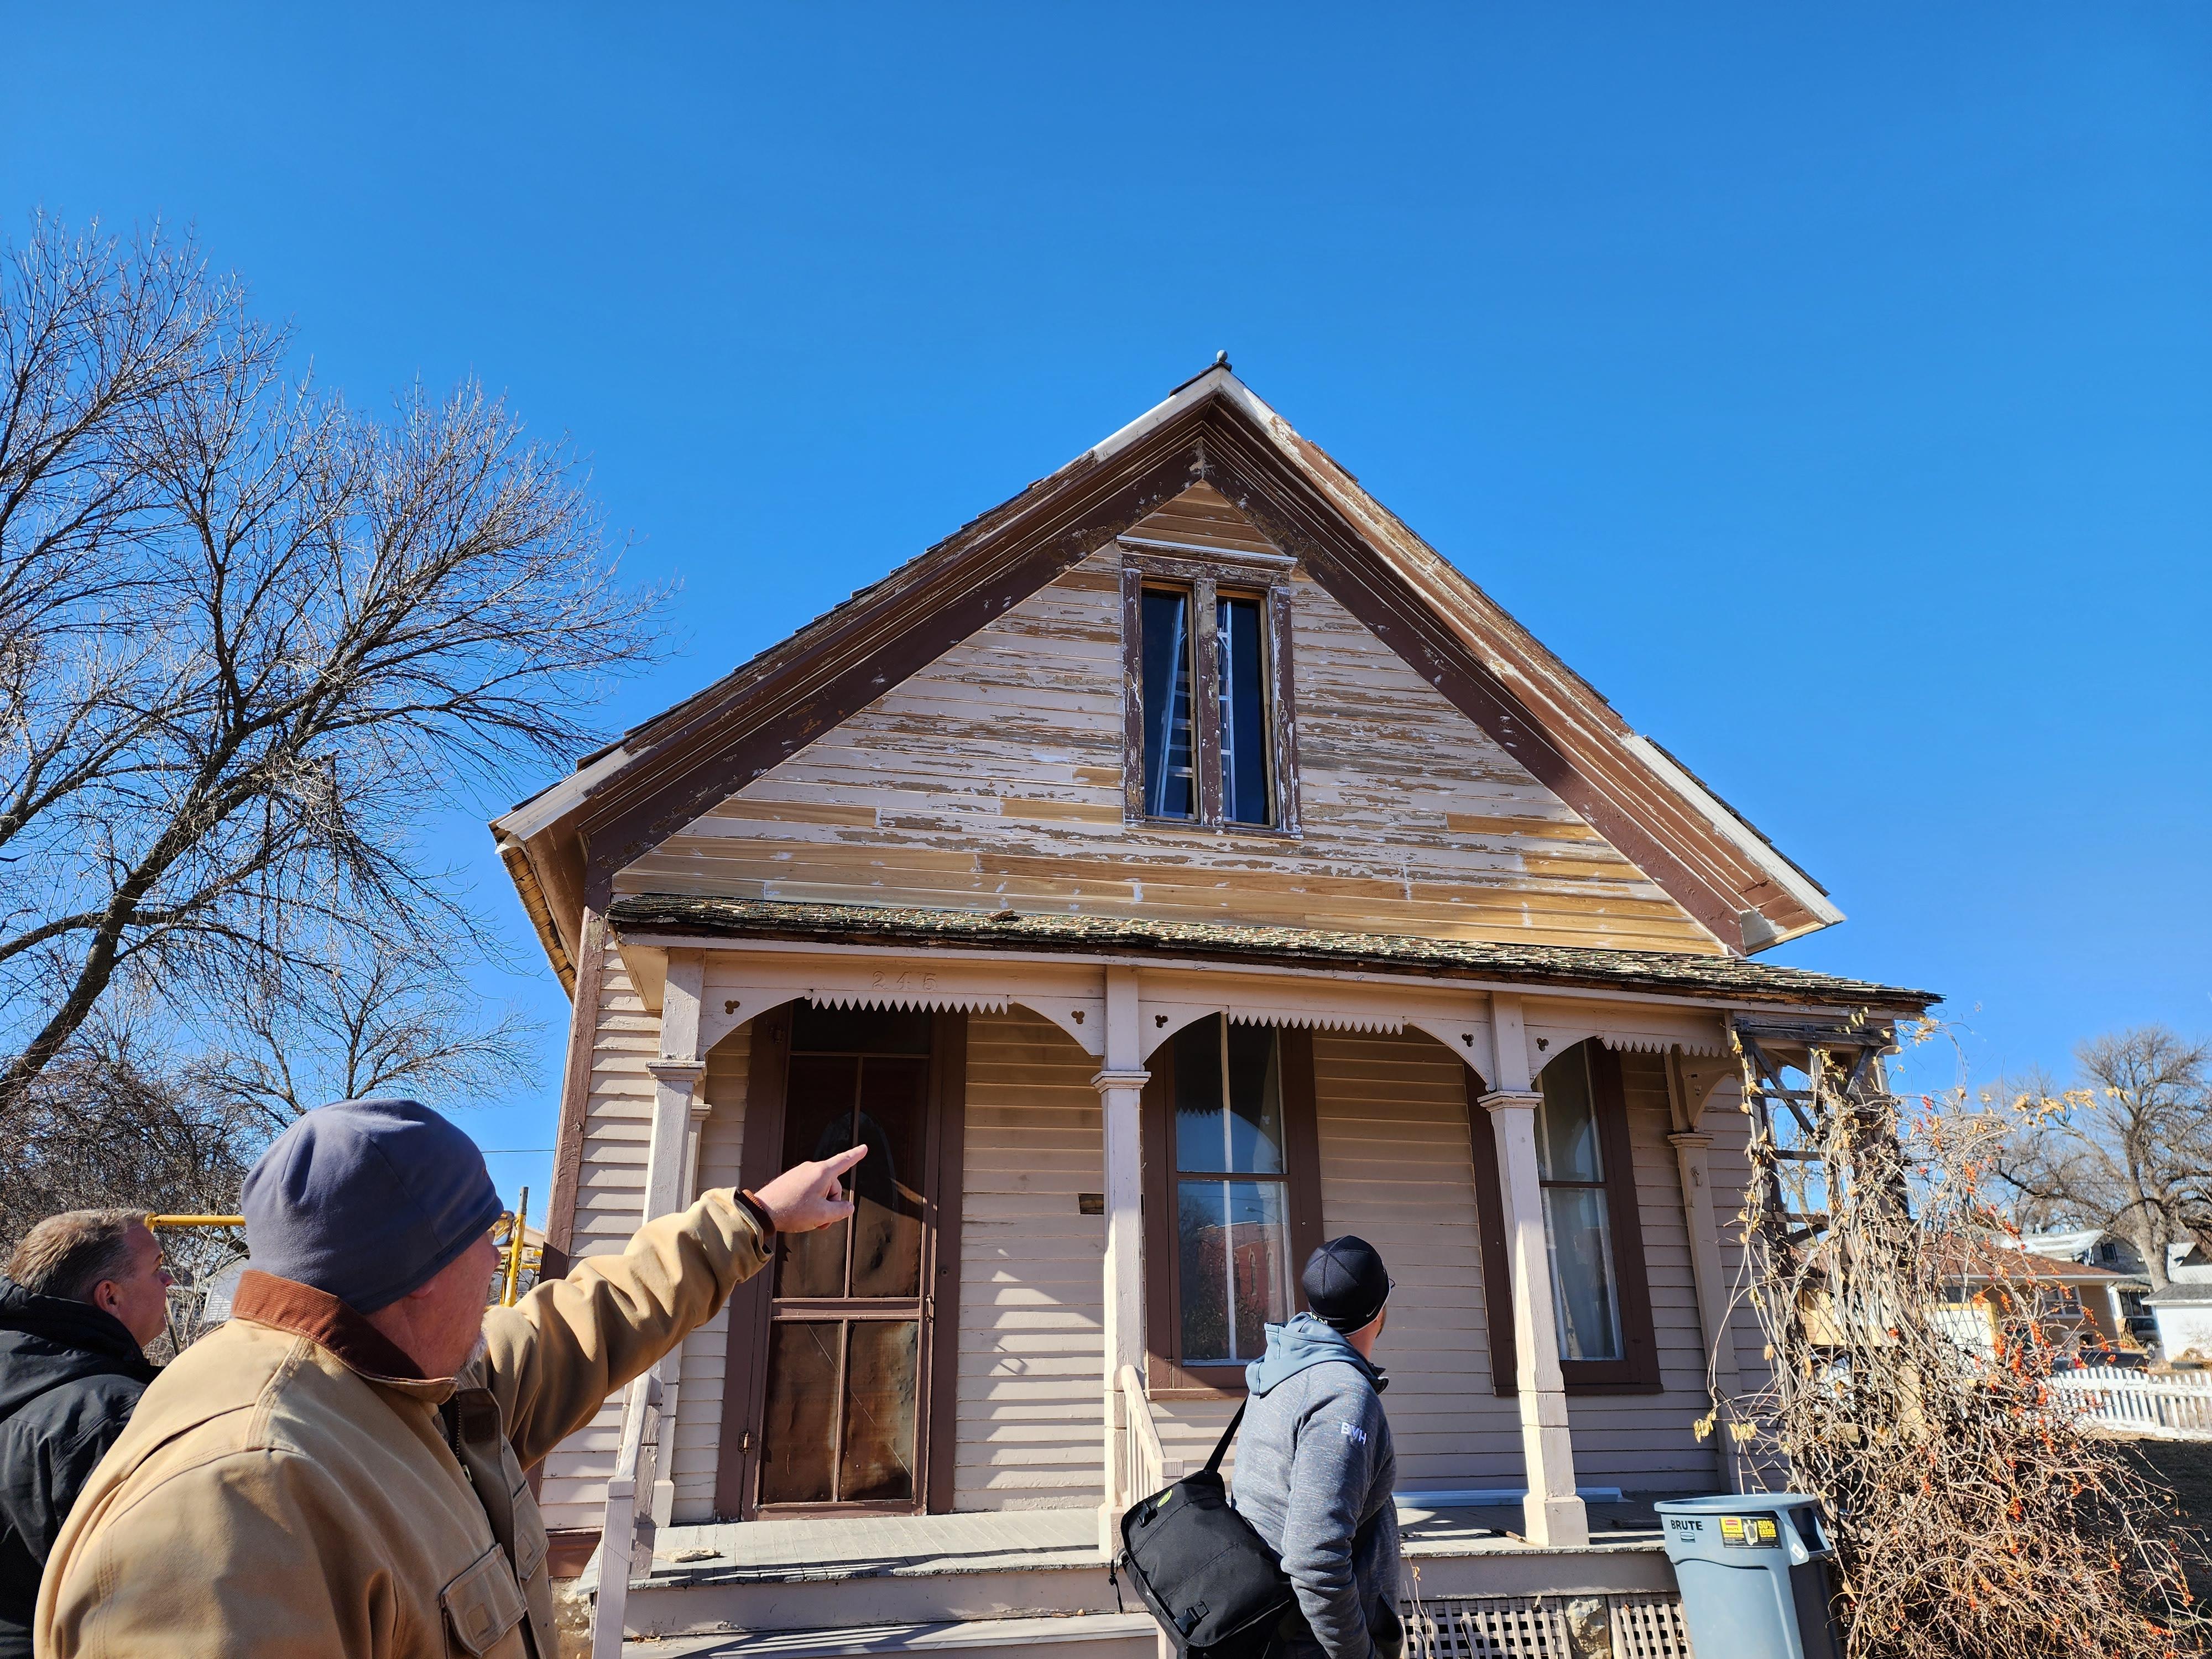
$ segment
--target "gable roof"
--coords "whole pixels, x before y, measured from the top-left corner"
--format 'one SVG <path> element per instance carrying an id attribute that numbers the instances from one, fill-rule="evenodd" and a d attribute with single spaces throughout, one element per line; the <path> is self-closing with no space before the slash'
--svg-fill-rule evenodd
<path id="1" fill-rule="evenodd" d="M 1112 435 L 692 696 L 641 725 L 491 825 L 549 957 L 570 985 L 585 908 L 605 914 L 615 872 L 1202 479 L 1212 485 L 1350 611 L 1734 952 L 1749 953 L 1842 920 L 1823 890 L 1662 748 L 1627 726 L 1603 697 L 1218 362 Z"/>

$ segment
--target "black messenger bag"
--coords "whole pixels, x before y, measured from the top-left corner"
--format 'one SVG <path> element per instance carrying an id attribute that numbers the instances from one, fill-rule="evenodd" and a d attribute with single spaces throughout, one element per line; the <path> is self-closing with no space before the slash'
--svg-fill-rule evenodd
<path id="1" fill-rule="evenodd" d="M 1203 1468 L 1131 1507 L 1119 1522 L 1123 1547 L 1117 1562 L 1180 1653 L 1190 1659 L 1257 1659 L 1297 1598 L 1276 1553 L 1247 1519 L 1231 1507 L 1218 1468 L 1245 1413 L 1241 1405 Z"/>

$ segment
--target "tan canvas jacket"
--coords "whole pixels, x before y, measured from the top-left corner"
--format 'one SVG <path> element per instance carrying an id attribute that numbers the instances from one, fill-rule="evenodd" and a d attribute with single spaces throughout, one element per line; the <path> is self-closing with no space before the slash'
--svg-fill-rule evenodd
<path id="1" fill-rule="evenodd" d="M 33 1641 L 39 1659 L 556 1659 L 545 1529 L 522 1472 L 594 1415 L 604 1401 L 712 1316 L 764 1259 L 763 1229 L 729 1193 L 711 1193 L 687 1211 L 649 1223 L 620 1256 L 597 1256 L 486 1319 L 487 1356 L 456 1378 L 419 1381 L 404 1354 L 340 1302 L 302 1285 L 250 1273 L 242 1279 L 231 1321 L 191 1347 L 149 1387 L 128 1429 L 94 1472 L 58 1540 L 41 1585 Z"/>

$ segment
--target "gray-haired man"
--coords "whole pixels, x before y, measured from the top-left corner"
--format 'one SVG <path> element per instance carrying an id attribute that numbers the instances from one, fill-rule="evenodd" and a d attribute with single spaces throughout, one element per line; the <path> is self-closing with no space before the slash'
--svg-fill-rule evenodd
<path id="1" fill-rule="evenodd" d="M 92 1469 L 122 1432 L 154 1372 L 142 1350 L 165 1329 L 169 1275 L 143 1212 L 126 1210 L 70 1212 L 47 1218 L 28 1231 L 0 1278 L 0 1659 L 30 1659 L 33 1618 L 41 1572 L 56 1537 Z"/>

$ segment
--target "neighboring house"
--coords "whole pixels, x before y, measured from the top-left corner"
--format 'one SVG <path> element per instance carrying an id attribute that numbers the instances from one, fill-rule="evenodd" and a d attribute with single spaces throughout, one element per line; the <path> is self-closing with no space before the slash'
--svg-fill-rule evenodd
<path id="1" fill-rule="evenodd" d="M 1968 1246 L 1954 1243 L 1943 1251 L 1944 1323 L 1960 1340 L 1985 1352 L 1996 1352 L 1999 1338 L 2010 1326 L 2033 1321 L 2050 1341 L 2117 1344 L 2127 1339 L 2127 1292 L 2139 1293 L 2144 1282 L 2105 1267 L 2021 1249 L 2021 1242 L 2000 1237 Z"/>
<path id="2" fill-rule="evenodd" d="M 2212 1359 L 2212 1261 L 2200 1243 L 2171 1245 L 2168 1255 L 2168 1287 L 2139 1297 L 2142 1308 L 2155 1319 L 2161 1353 L 2169 1359 Z"/>
<path id="3" fill-rule="evenodd" d="M 2016 1239 L 1998 1238 L 1999 1244 L 2054 1260 L 2097 1267 L 2139 1279 L 2146 1275 L 2146 1266 L 2136 1247 L 2122 1236 L 2102 1229 L 2091 1228 L 2024 1235 Z"/>
<path id="4" fill-rule="evenodd" d="M 1699 1440 L 1710 1362 L 1726 1389 L 1761 1366 L 1762 1338 L 1735 1294 L 1747 1132 L 1729 1027 L 1754 1018 L 1765 1043 L 1875 1047 L 1932 996 L 1754 961 L 1749 953 L 1842 919 L 1818 885 L 1220 364 L 1083 455 L 605 751 L 494 824 L 503 858 L 574 1006 L 548 1237 L 570 1255 L 618 1249 L 645 1216 L 865 1138 L 853 1229 L 799 1242 L 660 1369 L 546 1460 L 540 1498 L 572 1557 L 603 1530 L 629 1548 L 631 1470 L 658 1529 L 626 1592 L 631 1627 L 775 1630 L 1109 1608 L 1100 1544 L 1119 1509 L 1213 1443 L 1269 1323 L 1296 1308 L 1297 1266 L 1322 1237 L 1357 1231 L 1382 1249 L 1397 1280 L 1384 1346 L 1400 1484 L 1426 1595 L 1661 1595 L 1672 1583 L 1654 1536 L 1612 1553 L 1579 1549 L 1624 1494 L 1716 1490 L 1729 1478 L 1727 1436 Z M 1065 1639 L 1139 1640 L 1112 1621 L 1052 1626 Z M 1711 641 L 1654 633 L 1648 649 L 1697 659 Z"/>

